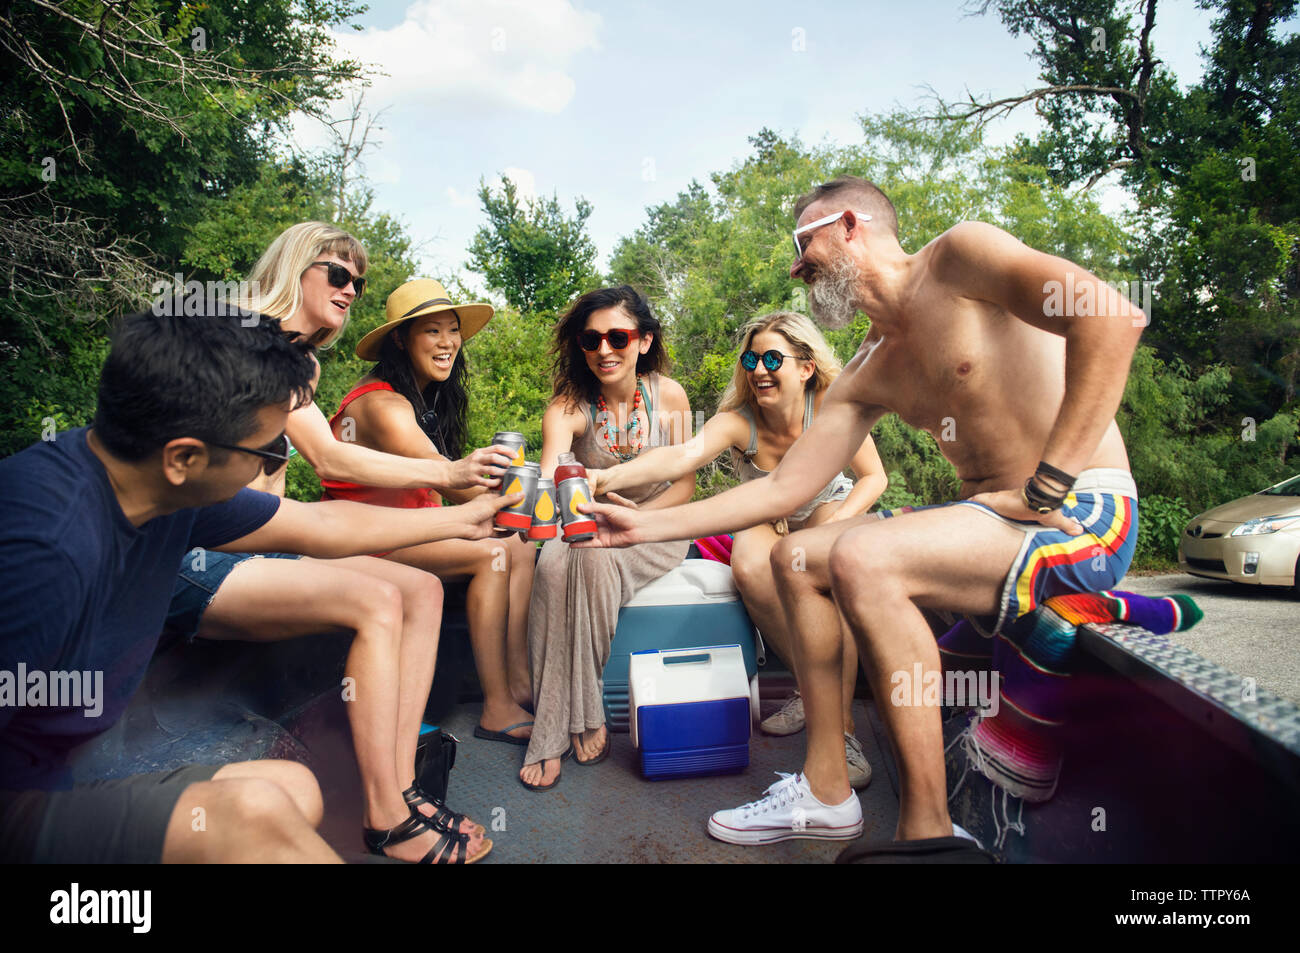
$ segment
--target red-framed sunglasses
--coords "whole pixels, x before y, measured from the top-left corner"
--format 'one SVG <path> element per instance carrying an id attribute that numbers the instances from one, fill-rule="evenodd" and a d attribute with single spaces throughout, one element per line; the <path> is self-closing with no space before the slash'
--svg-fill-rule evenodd
<path id="1" fill-rule="evenodd" d="M 634 332 L 623 329 L 614 329 L 604 333 L 591 330 L 584 330 L 577 335 L 577 340 L 582 349 L 589 352 L 593 352 L 598 350 L 602 341 L 608 341 L 612 349 L 619 350 L 627 348 L 633 339 Z"/>

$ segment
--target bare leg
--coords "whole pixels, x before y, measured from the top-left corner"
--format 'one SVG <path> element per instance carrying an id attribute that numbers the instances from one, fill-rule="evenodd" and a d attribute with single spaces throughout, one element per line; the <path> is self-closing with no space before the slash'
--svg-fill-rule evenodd
<path id="1" fill-rule="evenodd" d="M 779 596 L 771 562 L 771 550 L 781 538 L 767 523 L 736 534 L 733 546 L 731 563 L 734 579 L 751 619 L 764 619 L 761 631 L 764 639 L 786 663 L 798 680 L 795 649 L 788 634 L 784 607 Z M 852 639 L 840 638 L 843 646 L 841 691 L 843 731 L 853 735 L 855 730 L 851 708 L 857 673 L 857 651 Z M 826 504 L 816 511 L 815 516 L 839 504 Z M 801 693 L 807 694 L 800 682 Z"/>
<path id="2" fill-rule="evenodd" d="M 911 675 L 915 662 L 922 665 L 923 677 L 940 669 L 936 640 L 920 610 L 924 606 L 971 614 L 995 614 L 1003 581 L 1023 541 L 1022 533 L 969 506 L 955 506 L 856 525 L 833 543 L 829 563 L 833 594 L 858 642 L 880 712 L 895 743 L 900 769 L 900 811 L 896 838 L 913 839 L 952 835 L 947 806 L 941 719 L 938 707 L 896 705 L 885 701 L 891 699 L 896 671 Z"/>
<path id="3" fill-rule="evenodd" d="M 313 774 L 302 765 L 288 761 L 267 760 L 224 765 L 210 781 L 188 785 L 169 817 L 162 858 L 163 863 L 341 863 L 340 859 L 315 830 L 321 819 L 321 794 Z"/>
<path id="4" fill-rule="evenodd" d="M 380 829 L 394 828 L 410 815 L 401 793 L 414 777 L 414 753 L 420 717 L 431 686 L 441 606 L 441 587 L 435 577 L 369 557 L 354 557 L 344 560 L 302 560 L 254 559 L 239 564 L 225 580 L 203 617 L 199 633 L 203 638 L 272 641 L 338 629 L 356 632 L 345 666 L 344 692 L 366 804 L 364 826 Z M 435 844 L 436 834 L 429 833 L 390 849 L 390 856 L 418 860 Z M 472 838 L 469 851 L 476 854 L 482 846 Z M 405 606 L 404 591 L 413 600 L 410 607 Z"/>
<path id="5" fill-rule="evenodd" d="M 515 536 L 510 538 L 508 546 L 511 550 L 511 565 L 509 589 L 509 607 L 506 644 L 507 670 L 511 697 L 518 704 L 533 704 L 533 698 L 527 641 L 528 615 L 536 556 L 536 543 L 520 539 Z"/>
<path id="6" fill-rule="evenodd" d="M 841 804 L 851 794 L 843 739 L 843 652 L 840 613 L 831 597 L 828 563 L 831 546 L 840 534 L 872 517 L 861 517 L 801 531 L 782 539 L 772 550 L 771 567 L 785 611 L 787 630 L 796 634 L 793 645 L 804 702 L 807 736 L 807 753 L 804 772 L 814 796 L 827 805 Z"/>
<path id="7" fill-rule="evenodd" d="M 484 695 L 484 705 L 480 723 L 483 728 L 496 732 L 532 719 L 512 698 L 507 675 L 506 646 L 513 558 L 517 550 L 501 537 L 476 541 L 450 540 L 399 549 L 385 558 L 433 573 L 447 581 L 469 578 L 466 610 L 477 671 Z M 524 727 L 510 731 L 513 737 L 528 738 L 532 729 Z"/>

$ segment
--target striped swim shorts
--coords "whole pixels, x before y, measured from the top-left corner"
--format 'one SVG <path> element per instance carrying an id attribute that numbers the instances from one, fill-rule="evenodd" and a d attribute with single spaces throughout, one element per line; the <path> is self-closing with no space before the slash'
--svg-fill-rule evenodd
<path id="1" fill-rule="evenodd" d="M 1061 509 L 1062 513 L 1077 520 L 1084 528 L 1083 534 L 1075 537 L 1033 521 L 1018 521 L 1001 516 L 986 505 L 968 500 L 922 507 L 906 507 L 878 512 L 883 519 L 911 511 L 951 506 L 970 506 L 1024 534 L 1023 543 L 1004 580 L 997 617 L 969 618 L 981 633 L 991 637 L 1006 624 L 1029 612 L 1047 598 L 1067 593 L 1098 592 L 1114 588 L 1129 570 L 1138 535 L 1138 504 L 1136 487 L 1128 470 L 1096 468 L 1081 472 Z"/>

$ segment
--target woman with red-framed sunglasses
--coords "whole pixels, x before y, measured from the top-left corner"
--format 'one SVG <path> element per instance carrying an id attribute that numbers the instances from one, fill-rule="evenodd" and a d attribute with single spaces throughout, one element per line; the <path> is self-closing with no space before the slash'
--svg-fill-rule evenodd
<path id="1" fill-rule="evenodd" d="M 546 791 L 560 781 L 560 763 L 572 753 L 580 766 L 605 760 L 612 742 L 606 726 L 600 680 L 621 608 L 638 590 L 682 562 L 689 544 L 685 541 L 657 543 L 620 550 L 576 549 L 555 538 L 544 545 L 535 571 L 528 620 L 528 638 L 535 704 L 534 727 L 519 779 L 529 790 Z M 571 453 L 584 467 L 607 467 L 659 445 L 681 442 L 687 429 L 691 410 L 683 387 L 663 374 L 668 369 L 661 329 L 644 297 L 629 286 L 596 290 L 580 297 L 557 324 L 552 347 L 554 395 L 543 416 L 542 476 L 552 477 L 561 453 Z M 688 502 L 695 488 L 693 472 L 671 481 L 626 488 L 618 500 L 650 509 Z"/>

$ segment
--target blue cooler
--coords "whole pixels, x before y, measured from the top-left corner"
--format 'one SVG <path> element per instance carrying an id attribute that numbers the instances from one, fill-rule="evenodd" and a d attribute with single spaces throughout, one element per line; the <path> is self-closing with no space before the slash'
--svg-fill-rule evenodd
<path id="1" fill-rule="evenodd" d="M 639 750 L 642 775 L 649 780 L 738 772 L 748 766 L 751 726 L 750 685 L 740 645 L 727 645 L 633 652 L 629 662 L 632 743 Z"/>
<path id="2" fill-rule="evenodd" d="M 613 731 L 629 731 L 629 656 L 636 651 L 681 648 L 712 644 L 738 644 L 754 698 L 751 717 L 757 717 L 757 676 L 758 668 L 754 630 L 732 578 L 730 567 L 712 560 L 690 559 L 644 587 L 621 609 L 603 676 L 603 697 L 607 727 Z"/>

